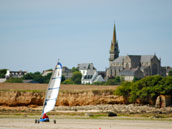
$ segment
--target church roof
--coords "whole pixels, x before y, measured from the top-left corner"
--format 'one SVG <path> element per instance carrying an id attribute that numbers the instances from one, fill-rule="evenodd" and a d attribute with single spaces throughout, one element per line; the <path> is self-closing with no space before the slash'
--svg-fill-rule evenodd
<path id="1" fill-rule="evenodd" d="M 142 55 L 141 58 L 141 62 L 150 62 L 153 57 L 155 56 L 153 55 Z"/>
<path id="2" fill-rule="evenodd" d="M 116 63 L 120 63 L 124 62 L 124 59 L 128 56 L 131 60 L 133 62 L 150 62 L 151 60 L 154 56 L 155 55 L 129 55 L 125 56 L 120 56 L 112 62 Z"/>
<path id="3" fill-rule="evenodd" d="M 141 56 L 139 55 L 128 55 L 130 58 L 132 62 L 140 62 L 140 60 Z"/>
<path id="4" fill-rule="evenodd" d="M 120 63 L 124 62 L 124 58 L 127 56 L 119 56 L 118 58 L 113 61 L 113 62 Z"/>

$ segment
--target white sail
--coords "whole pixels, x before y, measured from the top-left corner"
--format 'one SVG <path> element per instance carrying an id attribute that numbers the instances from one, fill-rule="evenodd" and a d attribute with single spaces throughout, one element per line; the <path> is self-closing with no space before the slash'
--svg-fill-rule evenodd
<path id="1" fill-rule="evenodd" d="M 61 81 L 62 73 L 62 67 L 61 63 L 58 62 L 54 70 L 50 79 L 50 80 L 47 91 L 46 96 L 44 101 L 43 114 L 48 112 L 54 109 L 58 95 Z"/>

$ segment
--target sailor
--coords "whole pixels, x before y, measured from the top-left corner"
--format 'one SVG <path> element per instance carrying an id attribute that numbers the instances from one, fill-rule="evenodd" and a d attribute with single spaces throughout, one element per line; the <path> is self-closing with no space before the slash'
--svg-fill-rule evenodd
<path id="1" fill-rule="evenodd" d="M 46 113 L 44 113 L 42 118 L 45 119 L 49 117 L 47 116 Z"/>

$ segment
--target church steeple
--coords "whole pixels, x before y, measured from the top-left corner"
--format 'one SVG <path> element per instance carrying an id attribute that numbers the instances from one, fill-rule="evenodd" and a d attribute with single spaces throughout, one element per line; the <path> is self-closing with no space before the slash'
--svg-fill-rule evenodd
<path id="1" fill-rule="evenodd" d="M 116 32 L 115 25 L 114 23 L 114 27 L 113 36 L 113 41 L 115 44 L 116 40 Z"/>
<path id="2" fill-rule="evenodd" d="M 119 53 L 118 42 L 116 39 L 116 34 L 115 23 L 114 25 L 113 38 L 113 40 L 111 42 L 110 55 L 109 61 L 110 65 L 111 65 L 111 64 L 115 59 L 119 57 Z"/>

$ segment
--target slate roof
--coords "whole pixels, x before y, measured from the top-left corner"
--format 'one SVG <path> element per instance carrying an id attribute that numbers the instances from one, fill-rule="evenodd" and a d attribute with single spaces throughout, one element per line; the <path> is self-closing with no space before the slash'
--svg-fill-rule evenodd
<path id="1" fill-rule="evenodd" d="M 119 56 L 118 58 L 113 61 L 113 62 L 120 63 L 121 63 L 125 60 L 123 59 L 127 56 Z"/>
<path id="2" fill-rule="evenodd" d="M 140 62 L 141 56 L 139 55 L 128 55 L 130 58 L 132 62 Z"/>
<path id="3" fill-rule="evenodd" d="M 150 62 L 151 60 L 154 56 L 155 55 L 128 55 L 126 56 L 120 56 L 112 62 L 116 63 L 120 63 L 124 62 L 124 59 L 128 56 L 130 57 L 128 58 L 130 58 L 132 62 Z"/>
<path id="4" fill-rule="evenodd" d="M 141 58 L 141 62 L 150 62 L 153 57 L 155 56 L 153 55 L 142 55 Z"/>
<path id="5" fill-rule="evenodd" d="M 94 82 L 98 82 L 100 78 L 101 79 L 104 81 L 103 77 L 100 75 L 99 75 L 95 78 Z"/>
<path id="6" fill-rule="evenodd" d="M 127 69 L 122 71 L 118 74 L 120 75 L 123 76 L 134 76 L 136 71 L 138 70 L 136 69 Z"/>
<path id="7" fill-rule="evenodd" d="M 80 70 L 86 70 L 90 69 L 91 64 L 92 65 L 94 70 L 95 68 L 93 65 L 93 63 L 81 63 L 83 64 L 78 64 L 79 71 Z"/>

